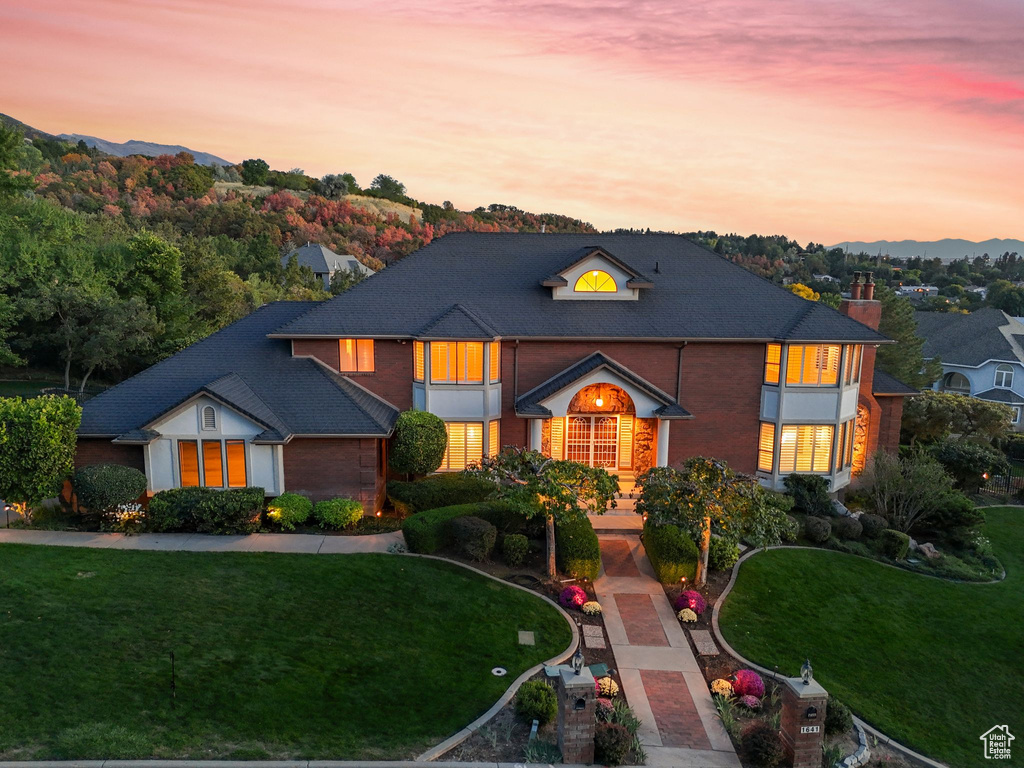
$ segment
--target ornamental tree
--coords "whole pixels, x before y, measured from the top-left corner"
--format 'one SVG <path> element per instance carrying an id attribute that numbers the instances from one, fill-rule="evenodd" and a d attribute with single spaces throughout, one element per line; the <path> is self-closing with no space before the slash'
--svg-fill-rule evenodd
<path id="1" fill-rule="evenodd" d="M 915 397 L 906 399 L 901 428 L 905 439 L 913 446 L 917 441 L 932 442 L 939 441 L 951 434 L 967 437 L 975 437 L 990 441 L 1007 433 L 1011 425 L 1012 409 L 1008 406 L 950 392 L 924 391 Z"/>
<path id="2" fill-rule="evenodd" d="M 954 479 L 957 487 L 968 492 L 977 492 L 984 480 L 991 476 L 1009 474 L 1010 468 L 1006 456 L 1000 451 L 988 444 L 959 439 L 947 439 L 932 448 L 931 453 Z"/>
<path id="3" fill-rule="evenodd" d="M 479 465 L 469 470 L 471 474 L 491 480 L 499 487 L 495 495 L 514 504 L 527 519 L 542 515 L 546 521 L 547 568 L 549 578 L 556 578 L 555 537 L 555 524 L 579 520 L 588 514 L 603 514 L 610 504 L 614 506 L 614 496 L 618 489 L 617 478 L 600 467 L 591 467 L 581 463 L 549 458 L 538 452 L 507 446 L 498 456 L 484 458 Z"/>
<path id="4" fill-rule="evenodd" d="M 389 446 L 388 463 L 394 471 L 408 475 L 424 475 L 436 471 L 442 463 L 447 445 L 447 432 L 443 421 L 435 415 L 424 411 L 406 411 L 399 416 L 395 426 L 395 430 Z"/>
<path id="5" fill-rule="evenodd" d="M 0 398 L 0 497 L 12 503 L 24 506 L 27 512 L 44 500 L 58 495 L 62 489 L 63 483 L 72 470 L 76 443 L 76 434 L 81 418 L 81 408 L 73 398 L 48 396 L 24 400 L 20 398 Z"/>

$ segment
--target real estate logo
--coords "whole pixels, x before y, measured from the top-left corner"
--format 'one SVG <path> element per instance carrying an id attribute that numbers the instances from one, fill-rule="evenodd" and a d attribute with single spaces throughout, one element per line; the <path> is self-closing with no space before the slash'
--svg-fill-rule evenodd
<path id="1" fill-rule="evenodd" d="M 984 743 L 984 755 L 986 759 L 1010 759 L 1011 755 L 1011 743 L 1015 738 L 1010 732 L 1007 725 L 998 725 L 993 727 L 979 737 Z"/>

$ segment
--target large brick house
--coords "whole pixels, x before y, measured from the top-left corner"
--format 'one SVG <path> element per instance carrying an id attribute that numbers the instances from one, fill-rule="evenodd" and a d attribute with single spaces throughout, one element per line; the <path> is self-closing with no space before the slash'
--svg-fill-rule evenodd
<path id="1" fill-rule="evenodd" d="M 872 286 L 858 286 L 839 311 L 799 298 L 680 236 L 662 235 L 448 234 L 330 301 L 318 303 L 275 302 L 85 403 L 76 463 L 119 462 L 145 470 L 151 492 L 179 486 L 264 486 L 269 496 L 292 490 L 316 497 L 351 496 L 373 511 L 383 503 L 388 439 L 401 410 L 427 409 L 446 421 L 450 441 L 441 471 L 456 471 L 510 443 L 606 468 L 627 477 L 655 465 L 677 465 L 691 455 L 712 455 L 776 488 L 790 472 L 822 474 L 835 492 L 844 488 L 873 451 L 897 446 L 903 397 L 913 390 L 874 369 L 876 346 L 890 341 L 877 332 L 881 305 L 872 299 Z"/>

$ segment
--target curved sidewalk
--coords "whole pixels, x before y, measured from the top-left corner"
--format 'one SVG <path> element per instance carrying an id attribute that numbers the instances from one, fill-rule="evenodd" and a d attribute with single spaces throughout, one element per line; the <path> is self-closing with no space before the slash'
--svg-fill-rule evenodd
<path id="1" fill-rule="evenodd" d="M 0 529 L 0 544 L 22 544 L 132 550 L 201 552 L 265 552 L 311 554 L 339 554 L 385 552 L 391 543 L 404 541 L 400 531 L 370 535 L 337 535 L 260 533 L 245 535 L 223 535 L 178 533 L 132 534 L 66 531 L 41 531 L 17 529 Z"/>

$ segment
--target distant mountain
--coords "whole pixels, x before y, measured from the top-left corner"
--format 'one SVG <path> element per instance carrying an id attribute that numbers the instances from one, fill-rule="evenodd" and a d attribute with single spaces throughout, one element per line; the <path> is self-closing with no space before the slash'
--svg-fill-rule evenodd
<path id="1" fill-rule="evenodd" d="M 1024 255 L 1024 241 L 1016 239 L 993 239 L 977 242 L 960 239 L 947 239 L 933 241 L 919 241 L 913 240 L 891 241 L 884 240 L 871 242 L 855 241 L 836 244 L 832 247 L 844 248 L 851 253 L 863 252 L 871 255 L 881 254 L 901 258 L 925 257 L 932 258 L 938 257 L 946 262 L 966 256 L 972 258 L 986 254 L 994 258 L 1006 252 L 1016 252 L 1020 255 Z"/>
<path id="2" fill-rule="evenodd" d="M 209 153 L 198 151 L 179 145 L 169 145 L 139 140 L 132 140 L 122 143 L 118 143 L 91 136 L 76 134 L 60 134 L 58 138 L 75 144 L 80 140 L 84 141 L 87 146 L 97 148 L 101 151 L 114 156 L 121 157 L 138 154 L 153 157 L 167 154 L 174 155 L 180 152 L 188 152 L 194 156 L 196 164 L 201 165 L 215 164 L 225 166 L 234 164 L 229 161 Z"/>

